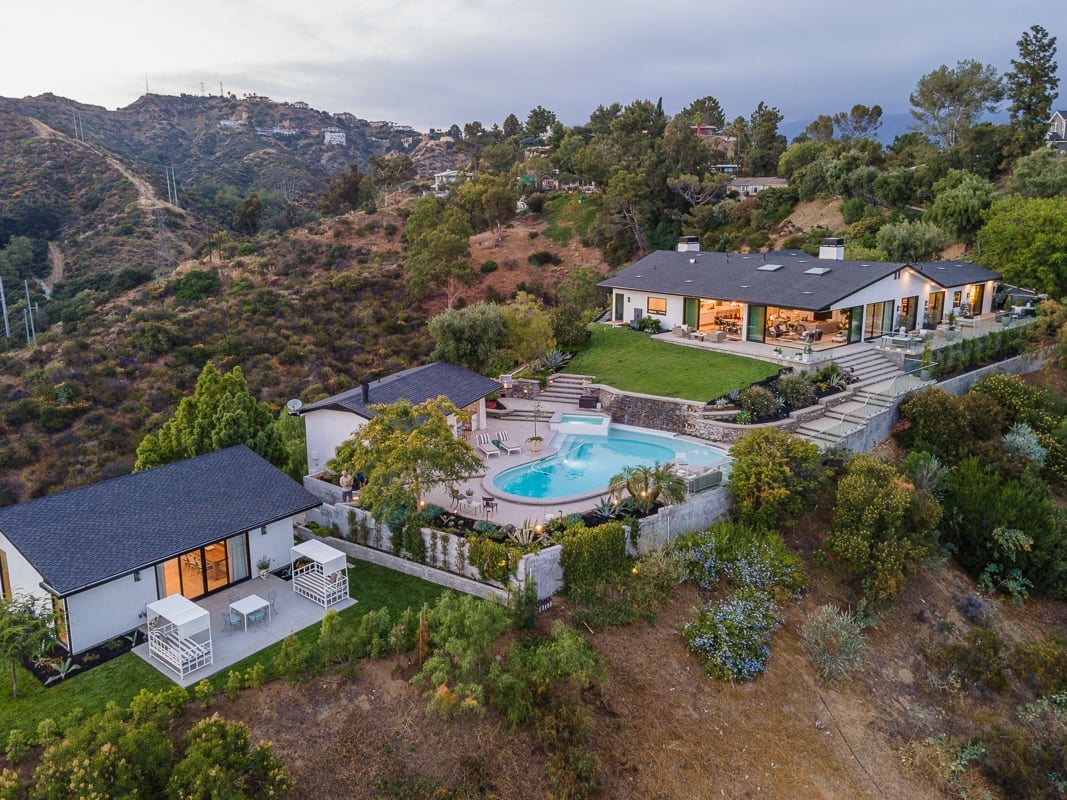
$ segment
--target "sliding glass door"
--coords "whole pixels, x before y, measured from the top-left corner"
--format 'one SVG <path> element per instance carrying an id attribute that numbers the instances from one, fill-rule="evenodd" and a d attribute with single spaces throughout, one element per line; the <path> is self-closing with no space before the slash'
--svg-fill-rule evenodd
<path id="1" fill-rule="evenodd" d="M 160 597 L 179 593 L 190 599 L 195 599 L 226 587 L 234 583 L 248 578 L 250 574 L 247 535 L 243 533 L 238 535 L 191 550 L 156 566 L 157 584 Z"/>

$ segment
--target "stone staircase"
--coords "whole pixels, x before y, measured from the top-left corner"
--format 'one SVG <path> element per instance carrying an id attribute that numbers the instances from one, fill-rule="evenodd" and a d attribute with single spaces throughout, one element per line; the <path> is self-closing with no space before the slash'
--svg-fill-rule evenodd
<path id="1" fill-rule="evenodd" d="M 847 355 L 833 358 L 834 363 L 843 371 L 857 379 L 851 384 L 855 386 L 867 386 L 894 378 L 902 373 L 901 369 L 892 361 L 874 348 L 870 348 Z"/>
<path id="2" fill-rule="evenodd" d="M 553 375 L 545 390 L 536 398 L 542 405 L 539 421 L 547 422 L 558 409 L 554 404 L 566 404 L 574 406 L 578 405 L 579 397 L 586 393 L 585 388 L 585 383 L 591 376 L 558 373 Z M 516 404 L 508 404 L 506 397 L 503 402 L 508 406 L 506 416 L 508 420 L 529 421 L 534 421 L 534 409 L 529 406 L 529 401 L 524 402 L 522 408 L 516 407 Z"/>
<path id="3" fill-rule="evenodd" d="M 585 393 L 584 385 L 590 376 L 556 373 L 549 380 L 548 384 L 537 399 L 543 403 L 563 403 L 577 405 L 579 397 Z"/>
<path id="4" fill-rule="evenodd" d="M 839 358 L 834 359 L 841 369 L 857 379 L 850 384 L 853 393 L 850 399 L 837 405 L 827 408 L 824 415 L 801 424 L 795 432 L 814 441 L 821 446 L 837 444 L 847 435 L 864 427 L 870 418 L 892 406 L 896 397 L 925 385 L 917 376 L 905 374 L 901 368 L 873 348 Z"/>

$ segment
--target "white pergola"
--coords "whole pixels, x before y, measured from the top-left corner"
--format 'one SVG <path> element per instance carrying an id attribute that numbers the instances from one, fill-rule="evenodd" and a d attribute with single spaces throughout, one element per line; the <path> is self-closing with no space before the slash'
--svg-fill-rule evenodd
<path id="1" fill-rule="evenodd" d="M 347 569 L 347 554 L 316 539 L 311 539 L 291 548 L 292 582 L 294 592 L 308 598 L 326 608 L 349 597 Z"/>
<path id="2" fill-rule="evenodd" d="M 149 655 L 156 658 L 183 678 L 188 674 L 205 666 L 211 665 L 213 659 L 210 614 L 205 610 L 178 593 L 161 599 L 147 605 L 147 619 Z"/>

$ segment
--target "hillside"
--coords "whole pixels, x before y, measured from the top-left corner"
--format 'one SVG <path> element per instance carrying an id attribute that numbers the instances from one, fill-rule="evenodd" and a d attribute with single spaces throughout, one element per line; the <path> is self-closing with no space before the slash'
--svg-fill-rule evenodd
<path id="1" fill-rule="evenodd" d="M 143 276 L 132 289 L 120 281 L 100 283 L 42 307 L 62 320 L 40 336 L 37 350 L 26 348 L 20 331 L 17 348 L 0 355 L 0 503 L 8 503 L 127 472 L 132 466 L 138 441 L 174 411 L 180 397 L 191 393 L 201 367 L 210 359 L 225 370 L 241 365 L 253 393 L 278 411 L 290 397 L 311 401 L 352 386 L 369 376 L 387 374 L 426 361 L 433 346 L 425 331 L 426 320 L 444 308 L 444 298 L 431 295 L 424 303 L 413 302 L 402 287 L 401 207 L 393 206 L 374 214 L 353 213 L 286 232 L 269 234 L 219 262 L 217 253 L 185 261 L 161 277 Z M 607 270 L 598 250 L 572 242 L 563 248 L 542 237 L 547 223 L 536 216 L 516 222 L 497 243 L 495 234 L 480 234 L 471 239 L 472 264 L 494 258 L 501 267 L 462 292 L 465 302 L 511 296 L 518 287 L 551 292 L 569 269 L 584 266 Z M 218 293 L 193 301 L 180 301 L 175 293 L 183 277 L 193 271 L 217 272 L 221 283 Z M 532 267 L 526 258 L 531 252 L 547 249 L 559 254 L 559 266 Z"/>
<path id="2" fill-rule="evenodd" d="M 284 192 L 303 201 L 319 197 L 329 181 L 357 161 L 365 171 L 370 156 L 414 151 L 422 136 L 375 125 L 349 114 L 334 114 L 309 108 L 302 104 L 277 103 L 266 98 L 146 94 L 125 108 L 110 110 L 47 94 L 23 99 L 0 98 L 0 109 L 37 119 L 52 127 L 72 134 L 76 120 L 84 140 L 138 163 L 166 195 L 163 168 L 173 166 L 181 195 L 194 192 L 203 184 L 230 185 L 243 194 L 251 190 Z M 345 144 L 326 144 L 323 128 L 337 129 L 345 134 Z"/>
<path id="3" fill-rule="evenodd" d="M 176 258 L 185 256 L 206 230 L 184 212 L 160 199 L 153 186 L 127 165 L 101 147 L 76 140 L 38 120 L 0 111 L 0 187 L 5 187 L 4 203 L 0 206 L 0 240 L 17 235 L 52 244 L 47 263 L 40 257 L 34 275 L 47 284 L 46 295 L 59 280 L 115 272 L 126 266 L 169 268 Z"/>

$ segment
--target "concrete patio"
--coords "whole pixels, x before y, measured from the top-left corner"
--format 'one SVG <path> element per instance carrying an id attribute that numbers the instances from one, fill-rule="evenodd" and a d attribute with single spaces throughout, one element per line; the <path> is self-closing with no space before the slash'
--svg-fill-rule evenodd
<path id="1" fill-rule="evenodd" d="M 320 623 L 324 616 L 326 609 L 312 601 L 294 593 L 291 582 L 269 574 L 265 579 L 252 579 L 215 594 L 198 599 L 195 603 L 210 613 L 213 663 L 188 674 L 184 680 L 160 661 L 149 657 L 147 643 L 135 647 L 133 652 L 176 683 L 189 687 L 278 642 L 295 632 Z M 235 631 L 224 627 L 224 617 L 228 610 L 230 593 L 238 593 L 242 598 L 254 594 L 266 599 L 271 588 L 277 592 L 275 614 L 262 622 L 249 622 L 247 634 L 240 625 Z M 350 598 L 329 607 L 338 611 L 354 606 L 357 600 Z"/>

